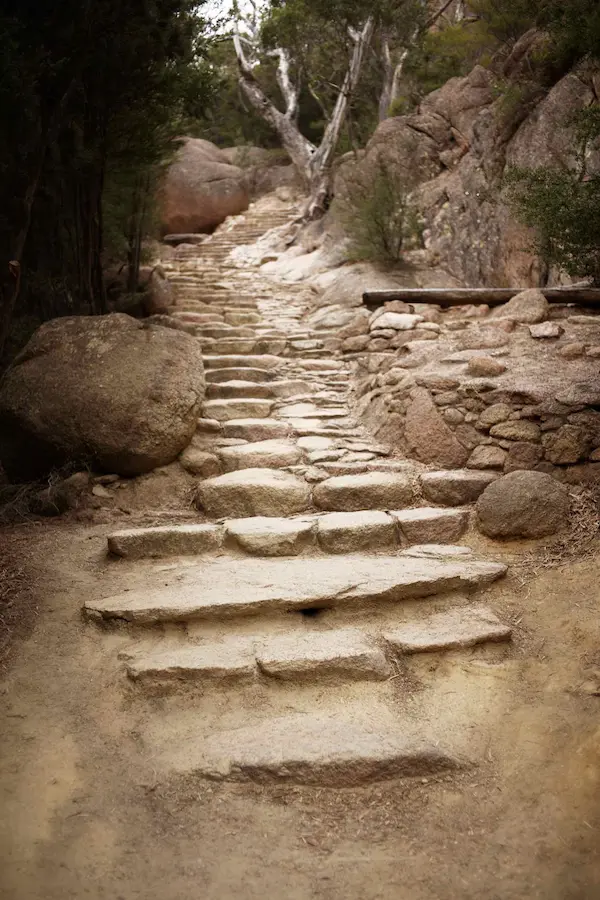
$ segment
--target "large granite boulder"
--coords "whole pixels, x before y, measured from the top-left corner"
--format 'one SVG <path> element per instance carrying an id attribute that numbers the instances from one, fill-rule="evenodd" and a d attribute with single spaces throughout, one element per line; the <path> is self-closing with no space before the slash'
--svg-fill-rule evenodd
<path id="1" fill-rule="evenodd" d="M 99 317 L 71 317 L 56 319 L 41 326 L 8 370 L 0 384 L 0 460 L 11 480 L 30 480 L 46 474 L 53 468 L 74 460 L 114 473 L 134 476 L 172 462 L 189 443 L 194 433 L 204 394 L 204 376 L 200 344 L 189 335 L 169 328 L 142 323 L 122 313 Z"/>
<path id="2" fill-rule="evenodd" d="M 551 535 L 565 528 L 569 522 L 570 504 L 568 489 L 549 475 L 541 472 L 523 471 L 515 471 L 492 482 L 481 494 L 476 505 L 478 524 L 481 531 L 488 536 L 494 538 L 535 538 Z"/>
<path id="3" fill-rule="evenodd" d="M 166 174 L 162 191 L 161 214 L 162 234 L 211 232 L 229 216 L 240 214 L 248 208 L 250 200 L 247 176 L 243 169 L 230 163 L 228 157 L 214 145 L 202 139 L 185 138 Z"/>

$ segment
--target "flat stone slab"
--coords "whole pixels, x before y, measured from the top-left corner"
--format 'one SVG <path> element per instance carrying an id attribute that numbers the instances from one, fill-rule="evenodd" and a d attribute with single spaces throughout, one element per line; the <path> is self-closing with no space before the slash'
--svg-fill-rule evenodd
<path id="1" fill-rule="evenodd" d="M 454 509 L 430 507 L 421 507 L 415 509 L 390 511 L 390 514 L 398 524 L 405 540 L 411 544 L 434 543 L 451 543 L 458 540 L 468 528 L 469 520 L 469 511 L 464 509 Z"/>
<path id="2" fill-rule="evenodd" d="M 232 381 L 217 383 L 208 383 L 206 395 L 208 400 L 217 399 L 272 399 L 275 395 L 270 383 L 259 384 L 244 380 L 232 380 Z"/>
<path id="3" fill-rule="evenodd" d="M 325 408 L 319 407 L 311 403 L 298 403 L 283 407 L 278 410 L 278 414 L 283 417 L 292 419 L 297 418 L 317 419 L 338 418 L 346 418 L 349 414 L 349 409 L 339 407 L 331 408 Z"/>
<path id="4" fill-rule="evenodd" d="M 498 473 L 467 470 L 446 470 L 448 471 L 429 472 L 423 473 L 420 478 L 421 484 L 425 497 L 432 502 L 448 506 L 458 506 L 474 502 L 488 485 L 498 477 Z"/>
<path id="5" fill-rule="evenodd" d="M 334 718 L 330 715 L 290 714 L 240 728 L 214 734 L 204 741 L 189 741 L 176 748 L 170 756 L 171 766 L 181 774 L 192 774 L 220 780 L 268 783 L 278 782 L 337 787 L 349 787 L 392 778 L 422 776 L 460 768 L 465 763 L 436 744 L 411 738 L 394 731 L 365 726 L 347 719 Z"/>
<path id="6" fill-rule="evenodd" d="M 398 545 L 399 538 L 394 519 L 385 512 L 373 510 L 364 510 L 356 512 L 335 512 L 319 517 L 317 521 L 317 537 L 321 548 L 330 553 L 347 553 L 377 550 Z"/>
<path id="7" fill-rule="evenodd" d="M 270 382 L 270 387 L 273 392 L 273 396 L 284 399 L 306 393 L 311 391 L 312 387 L 308 382 L 295 379 L 281 379 Z"/>
<path id="8" fill-rule="evenodd" d="M 222 422 L 243 418 L 268 418 L 273 407 L 273 401 L 262 399 L 217 399 L 203 402 L 203 416 Z"/>
<path id="9" fill-rule="evenodd" d="M 510 627 L 502 623 L 488 607 L 471 606 L 454 609 L 448 612 L 433 615 L 419 622 L 407 623 L 384 634 L 384 639 L 394 650 L 405 653 L 433 652 L 467 648 L 481 643 L 507 641 L 511 639 L 512 632 Z"/>
<path id="10" fill-rule="evenodd" d="M 289 442 L 278 440 L 266 440 L 220 450 L 218 454 L 224 470 L 228 472 L 250 468 L 283 468 L 297 464 L 302 458 L 302 452 L 296 445 Z"/>
<path id="11" fill-rule="evenodd" d="M 281 420 L 271 419 L 241 418 L 223 422 L 222 433 L 225 438 L 241 439 L 251 442 L 256 442 L 273 439 L 287 437 L 291 431 L 289 424 Z"/>
<path id="12" fill-rule="evenodd" d="M 84 611 L 89 615 L 103 619 L 119 619 L 141 624 L 285 612 L 300 609 L 361 606 L 375 602 L 391 603 L 453 591 L 474 589 L 489 584 L 506 573 L 507 567 L 503 564 L 475 559 L 411 557 L 402 554 L 374 556 L 356 554 L 341 557 L 265 559 L 245 558 L 219 558 L 202 562 L 171 573 L 161 573 L 161 582 L 142 591 L 128 591 L 121 595 L 84 603 Z"/>
<path id="13" fill-rule="evenodd" d="M 251 368 L 271 370 L 278 368 L 282 365 L 282 361 L 280 357 L 268 354 L 252 355 L 247 354 L 223 355 L 215 355 L 209 354 L 203 356 L 204 367 L 209 370 L 213 369 L 236 368 Z"/>
<path id="14" fill-rule="evenodd" d="M 246 367 L 227 367 L 225 368 L 217 368 L 206 371 L 205 376 L 207 383 L 221 383 L 236 380 L 242 380 L 254 383 L 263 383 L 272 381 L 274 376 L 272 371 L 265 369 Z"/>
<path id="15" fill-rule="evenodd" d="M 288 473 L 261 468 L 247 468 L 203 481 L 198 487 L 197 503 L 210 516 L 217 518 L 244 518 L 250 516 L 285 516 L 305 511 L 311 504 L 310 490 L 305 482 Z"/>
<path id="16" fill-rule="evenodd" d="M 264 674 L 283 680 L 295 680 L 303 678 L 321 678 L 325 676 L 334 676 L 349 679 L 384 679 L 392 674 L 391 667 L 382 649 L 358 629 L 339 629 L 326 632 L 308 632 L 304 634 L 294 634 L 272 638 L 262 647 L 257 648 L 256 656 L 259 667 Z"/>
<path id="17" fill-rule="evenodd" d="M 175 555 L 193 555 L 214 552 L 220 548 L 223 537 L 223 531 L 221 527 L 209 524 L 197 525 L 170 525 L 145 528 L 122 530 L 109 535 L 107 540 L 109 552 L 122 558 L 133 559 L 164 557 Z"/>
<path id="18" fill-rule="evenodd" d="M 203 680 L 251 680 L 257 677 L 258 673 L 252 641 L 240 639 L 231 639 L 220 643 L 208 643 L 204 645 L 189 645 L 175 646 L 168 649 L 160 648 L 145 654 L 136 655 L 126 661 L 126 671 L 130 678 L 136 681 L 153 682 Z"/>
<path id="19" fill-rule="evenodd" d="M 247 553 L 258 556 L 296 556 L 315 543 L 315 517 L 299 518 L 257 517 L 227 521 L 225 525 L 225 531 L 228 538 L 232 539 L 237 547 Z"/>
<path id="20" fill-rule="evenodd" d="M 414 490 L 410 478 L 403 474 L 380 472 L 370 472 L 362 474 L 331 477 L 314 488 L 314 501 L 316 506 L 322 509 L 337 511 L 355 511 L 373 509 L 395 509 L 410 505 L 414 500 Z"/>

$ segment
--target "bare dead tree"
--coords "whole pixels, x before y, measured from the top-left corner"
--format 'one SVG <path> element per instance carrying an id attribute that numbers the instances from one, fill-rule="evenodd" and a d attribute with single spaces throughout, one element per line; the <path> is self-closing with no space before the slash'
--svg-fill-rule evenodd
<path id="1" fill-rule="evenodd" d="M 374 20 L 369 16 L 360 29 L 349 29 L 352 47 L 349 65 L 321 141 L 318 147 L 300 132 L 297 121 L 300 85 L 291 78 L 292 60 L 288 51 L 282 47 L 270 52 L 278 58 L 277 79 L 285 104 L 285 110 L 281 111 L 267 96 L 259 84 L 254 72 L 258 51 L 258 35 L 251 30 L 243 36 L 239 27 L 239 18 L 236 22 L 233 38 L 240 76 L 240 86 L 253 107 L 278 134 L 283 145 L 304 181 L 309 195 L 303 218 L 307 220 L 317 218 L 325 209 L 331 186 L 331 165 L 340 134 L 347 115 L 350 103 L 359 81 L 366 50 L 370 44 L 374 29 Z"/>

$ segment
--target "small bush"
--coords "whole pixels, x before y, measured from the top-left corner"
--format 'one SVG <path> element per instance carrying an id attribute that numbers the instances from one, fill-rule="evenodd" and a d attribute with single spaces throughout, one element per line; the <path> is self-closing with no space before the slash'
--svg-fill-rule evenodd
<path id="1" fill-rule="evenodd" d="M 592 278 L 595 284 L 600 284 L 600 174 L 590 174 L 587 168 L 590 152 L 597 148 L 600 132 L 600 106 L 594 106 L 572 118 L 577 140 L 572 168 L 541 167 L 533 169 L 513 168 L 506 174 L 507 196 L 522 222 L 535 230 L 534 248 L 549 266 L 555 266 L 572 276 L 586 276 Z"/>
<path id="2" fill-rule="evenodd" d="M 353 259 L 397 264 L 408 241 L 414 241 L 419 235 L 419 224 L 416 212 L 411 208 L 409 200 L 410 190 L 409 179 L 404 171 L 390 162 L 380 158 L 373 168 L 358 166 L 345 178 L 341 196 L 336 197 L 336 205 L 341 222 L 349 239 L 349 249 Z"/>

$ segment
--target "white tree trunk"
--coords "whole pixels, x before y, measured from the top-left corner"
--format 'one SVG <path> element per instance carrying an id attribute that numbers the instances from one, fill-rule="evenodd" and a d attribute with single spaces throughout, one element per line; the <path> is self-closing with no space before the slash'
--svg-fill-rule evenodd
<path id="1" fill-rule="evenodd" d="M 240 73 L 240 84 L 249 101 L 265 121 L 277 131 L 284 147 L 304 180 L 310 196 L 304 214 L 304 219 L 315 218 L 324 211 L 330 191 L 331 179 L 330 168 L 342 127 L 346 118 L 350 102 L 359 80 L 366 50 L 372 38 L 375 20 L 369 16 L 360 32 L 352 32 L 354 46 L 350 62 L 332 114 L 318 148 L 301 134 L 296 123 L 298 108 L 298 90 L 292 83 L 290 76 L 290 59 L 282 48 L 273 52 L 279 57 L 278 82 L 286 103 L 286 112 L 282 113 L 265 95 L 253 74 L 253 66 L 247 59 L 243 44 L 243 39 L 237 31 L 234 35 L 234 45 Z"/>
<path id="2" fill-rule="evenodd" d="M 240 74 L 240 85 L 249 101 L 259 114 L 279 135 L 283 145 L 300 174 L 308 184 L 311 179 L 311 159 L 316 149 L 314 145 L 301 134 L 296 124 L 298 96 L 291 83 L 289 75 L 289 59 L 283 50 L 277 51 L 279 58 L 278 81 L 286 102 L 286 112 L 282 113 L 264 93 L 253 74 L 252 67 L 245 54 L 242 37 L 236 33 L 233 38 Z"/>

